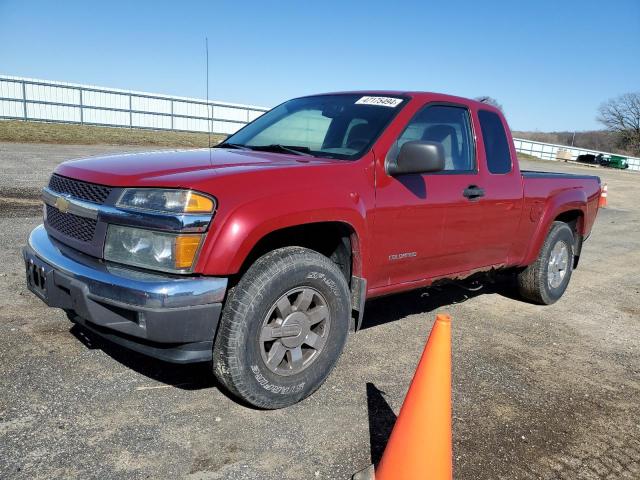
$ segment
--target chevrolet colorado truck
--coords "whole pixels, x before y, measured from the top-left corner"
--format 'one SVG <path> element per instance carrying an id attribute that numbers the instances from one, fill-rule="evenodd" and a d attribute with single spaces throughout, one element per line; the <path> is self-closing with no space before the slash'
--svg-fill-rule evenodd
<path id="1" fill-rule="evenodd" d="M 32 230 L 23 252 L 29 289 L 50 306 L 64 309 L 72 321 L 117 344 L 170 363 L 209 362 L 221 385 L 243 402 L 261 408 L 279 408 L 296 403 L 318 389 L 337 362 L 349 332 L 360 329 L 366 299 L 500 270 L 514 272 L 523 298 L 541 304 L 552 304 L 563 295 L 597 214 L 601 180 L 594 176 L 521 171 L 508 126 L 501 112 L 487 104 L 448 95 L 419 92 L 371 91 L 317 95 L 294 99 L 281 104 L 210 149 L 128 154 L 69 161 L 58 165 L 43 192 L 44 224 Z"/>

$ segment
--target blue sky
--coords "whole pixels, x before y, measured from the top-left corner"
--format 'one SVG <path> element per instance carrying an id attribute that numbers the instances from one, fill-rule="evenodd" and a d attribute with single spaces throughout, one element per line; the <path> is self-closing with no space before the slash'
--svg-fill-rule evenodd
<path id="1" fill-rule="evenodd" d="M 491 95 L 500 101 L 514 130 L 580 130 L 600 128 L 594 117 L 600 102 L 628 91 L 640 91 L 640 0 L 564 1 L 544 0 L 523 2 L 489 1 L 332 1 L 199 1 L 165 2 L 109 0 L 105 2 L 0 0 L 0 73 L 186 96 L 205 97 L 204 37 L 209 36 L 211 71 L 210 98 L 224 101 L 273 106 L 286 99 L 305 94 L 352 89 L 388 89 L 436 91 L 465 96 Z"/>

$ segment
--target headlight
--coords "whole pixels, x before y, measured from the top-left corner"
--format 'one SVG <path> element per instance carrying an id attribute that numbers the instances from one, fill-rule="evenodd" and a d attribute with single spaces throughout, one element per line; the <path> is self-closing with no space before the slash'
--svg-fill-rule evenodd
<path id="1" fill-rule="evenodd" d="M 190 271 L 194 265 L 203 236 L 190 234 L 175 234 L 121 226 L 117 225 L 109 225 L 104 251 L 105 260 L 156 270 L 178 273 Z"/>
<path id="2" fill-rule="evenodd" d="M 214 199 L 203 194 L 197 193 L 190 190 L 144 188 L 138 189 L 125 189 L 115 206 L 120 207 L 171 213 L 213 213 L 216 205 Z"/>

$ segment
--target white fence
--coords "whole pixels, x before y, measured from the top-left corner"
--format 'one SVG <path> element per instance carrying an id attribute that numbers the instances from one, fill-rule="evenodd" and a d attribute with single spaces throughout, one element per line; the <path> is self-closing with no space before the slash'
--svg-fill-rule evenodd
<path id="1" fill-rule="evenodd" d="M 591 154 L 596 155 L 601 154 L 605 156 L 614 155 L 618 155 L 612 153 L 567 146 L 563 145 L 551 144 L 523 139 L 514 138 L 515 147 L 517 152 L 524 153 L 546 160 L 557 160 L 558 150 L 566 150 L 571 155 L 571 159 L 574 160 L 580 155 L 585 154 Z M 633 170 L 640 171 L 640 158 L 630 157 L 624 155 L 620 155 L 628 159 L 629 170 Z"/>
<path id="2" fill-rule="evenodd" d="M 121 127 L 157 129 L 196 132 L 233 133 L 269 109 L 262 107 L 205 100 L 68 83 L 0 75 L 0 118 L 59 122 Z M 611 155 L 610 153 L 514 138 L 515 149 L 519 152 L 526 153 L 547 160 L 556 160 L 559 149 L 568 151 L 574 161 L 580 154 Z M 640 158 L 628 157 L 629 170 L 640 170 Z"/>
<path id="3" fill-rule="evenodd" d="M 210 130 L 215 133 L 231 134 L 269 109 L 262 107 L 236 104 L 192 98 L 179 97 L 75 84 L 8 76 L 0 76 L 0 118 L 73 123 L 95 125 L 200 132 L 206 132 Z"/>

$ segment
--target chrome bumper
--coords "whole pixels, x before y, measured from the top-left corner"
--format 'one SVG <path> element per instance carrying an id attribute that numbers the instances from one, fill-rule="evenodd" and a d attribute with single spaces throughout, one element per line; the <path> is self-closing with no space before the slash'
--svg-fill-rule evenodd
<path id="1" fill-rule="evenodd" d="M 41 224 L 30 233 L 27 247 L 23 250 L 29 289 L 50 306 L 65 309 L 71 318 L 115 342 L 164 360 L 179 362 L 203 361 L 211 358 L 211 347 L 220 314 L 227 285 L 227 278 L 201 277 L 185 277 L 143 272 L 104 262 L 66 247 L 50 237 Z"/>

